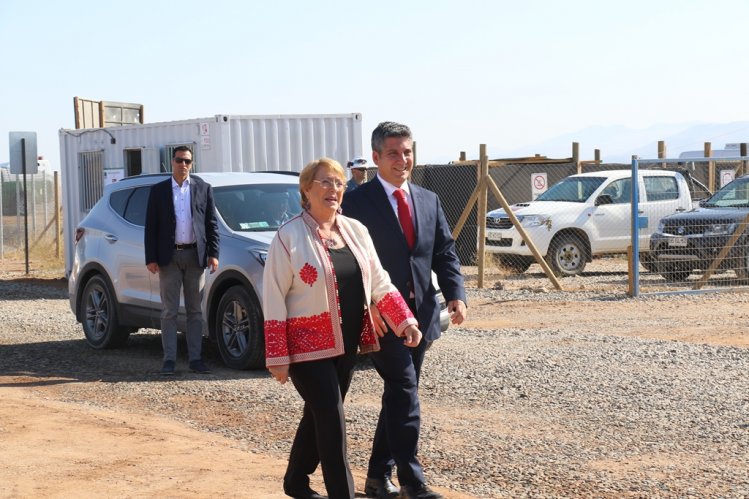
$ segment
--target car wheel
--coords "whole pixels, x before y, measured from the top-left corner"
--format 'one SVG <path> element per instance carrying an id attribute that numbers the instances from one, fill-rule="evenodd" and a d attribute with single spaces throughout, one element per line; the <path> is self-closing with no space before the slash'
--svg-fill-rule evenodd
<path id="1" fill-rule="evenodd" d="M 649 252 L 641 252 L 639 255 L 639 261 L 642 266 L 649 272 L 657 272 L 658 266 L 658 262 L 653 253 Z"/>
<path id="2" fill-rule="evenodd" d="M 521 274 L 528 270 L 528 269 L 532 263 L 531 259 L 527 257 L 516 255 L 503 255 L 497 255 L 496 261 L 500 267 L 513 273 Z"/>
<path id="3" fill-rule="evenodd" d="M 587 257 L 587 249 L 580 237 L 572 234 L 563 234 L 555 237 L 551 242 L 547 256 L 547 260 L 552 270 L 557 277 L 561 277 L 577 275 L 582 273 L 586 265 Z"/>
<path id="4" fill-rule="evenodd" d="M 97 349 L 105 349 L 123 346 L 126 342 L 132 329 L 121 327 L 118 323 L 116 299 L 105 279 L 101 275 L 96 275 L 87 282 L 82 295 L 81 306 L 82 327 L 88 344 Z"/>
<path id="5" fill-rule="evenodd" d="M 258 369 L 264 367 L 265 359 L 264 340 L 260 307 L 254 295 L 243 286 L 236 285 L 228 289 L 221 297 L 216 314 L 214 336 L 221 356 L 224 362 L 228 367 L 236 369 Z"/>

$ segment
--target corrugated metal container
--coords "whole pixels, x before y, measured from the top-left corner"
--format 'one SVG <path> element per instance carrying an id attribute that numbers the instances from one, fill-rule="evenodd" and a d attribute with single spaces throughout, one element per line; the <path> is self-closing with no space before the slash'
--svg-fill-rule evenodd
<path id="1" fill-rule="evenodd" d="M 66 270 L 70 270 L 72 262 L 74 231 L 80 221 L 102 194 L 104 185 L 126 176 L 171 171 L 170 161 L 172 150 L 179 145 L 190 145 L 194 152 L 194 172 L 300 171 L 305 164 L 314 159 L 324 156 L 334 158 L 343 165 L 351 158 L 362 153 L 362 128 L 361 113 L 322 115 L 274 115 L 258 116 L 226 115 L 178 121 L 88 129 L 61 129 L 59 133 L 63 192 L 66 256 Z"/>

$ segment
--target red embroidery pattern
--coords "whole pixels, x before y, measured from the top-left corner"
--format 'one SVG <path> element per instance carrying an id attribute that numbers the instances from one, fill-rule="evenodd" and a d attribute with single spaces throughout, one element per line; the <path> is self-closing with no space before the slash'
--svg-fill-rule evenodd
<path id="1" fill-rule="evenodd" d="M 266 359 L 290 356 L 323 350 L 331 349 L 335 347 L 334 335 L 329 311 L 315 316 L 291 318 L 286 321 L 268 320 L 264 321 Z"/>
<path id="2" fill-rule="evenodd" d="M 285 357 L 289 355 L 286 338 L 286 321 L 266 320 L 264 324 L 266 358 Z"/>
<path id="3" fill-rule="evenodd" d="M 360 338 L 360 345 L 374 345 L 377 343 L 376 336 L 376 332 L 374 331 L 372 323 L 370 321 L 369 313 L 365 310 L 363 317 Z"/>
<path id="4" fill-rule="evenodd" d="M 377 307 L 380 311 L 389 321 L 394 327 L 403 323 L 406 319 L 413 318 L 413 315 L 399 292 L 389 292 L 377 303 Z"/>
<path id="5" fill-rule="evenodd" d="M 291 354 L 297 354 L 329 349 L 335 348 L 334 335 L 331 320 L 331 316 L 328 311 L 318 315 L 307 317 L 298 317 L 288 319 L 289 334 L 288 340 L 289 350 Z"/>
<path id="6" fill-rule="evenodd" d="M 301 280 L 311 287 L 317 279 L 318 275 L 317 270 L 312 266 L 308 263 L 305 263 L 299 273 Z"/>

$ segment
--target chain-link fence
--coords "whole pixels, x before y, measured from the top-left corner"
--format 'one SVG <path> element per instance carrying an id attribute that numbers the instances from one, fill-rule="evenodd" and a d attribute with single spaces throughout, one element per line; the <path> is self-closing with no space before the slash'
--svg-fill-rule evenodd
<path id="1" fill-rule="evenodd" d="M 505 210 L 492 186 L 486 189 L 486 205 L 479 218 L 481 161 L 465 161 L 442 165 L 418 165 L 413 169 L 412 182 L 438 193 L 451 229 L 457 229 L 456 247 L 463 266 L 479 266 L 480 271 L 520 282 L 544 279 L 562 289 L 577 289 L 581 286 L 607 293 L 676 291 L 707 288 L 731 288 L 749 283 L 749 235 L 745 235 L 749 219 L 749 177 L 737 178 L 747 172 L 747 158 L 716 158 L 639 160 L 636 188 L 632 184 L 632 164 L 605 164 L 597 162 L 578 162 L 568 158 L 556 160 L 541 157 L 513 160 L 486 161 L 486 173 L 511 210 Z M 572 276 L 593 277 L 597 281 L 592 284 L 565 279 Z M 483 245 L 480 236 L 481 222 L 485 222 Z M 371 179 L 377 170 L 370 167 L 366 178 Z M 636 241 L 631 237 L 634 229 L 639 235 Z M 480 258 L 482 246 L 486 258 Z"/>
<path id="2" fill-rule="evenodd" d="M 60 205 L 59 180 L 57 172 L 44 171 L 31 175 L 26 175 L 25 184 L 26 197 L 24 201 L 24 176 L 10 173 L 9 169 L 0 167 L 0 260 L 5 261 L 24 262 L 26 245 L 26 228 L 28 232 L 29 259 L 39 266 L 62 262 L 61 227 L 62 223 Z"/>
<path id="3" fill-rule="evenodd" d="M 572 281 L 564 281 L 565 277 L 595 275 L 600 281 L 610 277 L 611 285 L 599 287 L 614 292 L 632 292 L 634 267 L 632 230 L 638 230 L 639 271 L 637 283 L 645 283 L 658 290 L 669 289 L 688 279 L 696 282 L 702 272 L 699 264 L 682 262 L 672 248 L 684 239 L 669 239 L 671 252 L 663 251 L 658 264 L 651 249 L 651 236 L 658 232 L 663 218 L 690 213 L 700 199 L 706 199 L 719 187 L 746 170 L 744 162 L 717 160 L 708 162 L 661 160 L 642 163 L 638 173 L 636 209 L 632 210 L 632 165 L 573 161 L 569 159 L 526 158 L 517 160 L 487 161 L 487 175 L 496 187 L 489 186 L 481 220 L 478 216 L 480 202 L 476 193 L 481 177 L 480 162 L 463 162 L 446 165 L 418 165 L 412 175 L 413 182 L 436 192 L 439 196 L 451 227 L 460 229 L 456 241 L 459 256 L 463 265 L 473 265 L 515 280 L 545 278 L 561 289 L 569 288 Z M 743 250 L 743 239 L 739 237 L 712 278 L 715 283 L 723 283 L 730 269 L 742 263 L 733 273 L 735 279 L 749 276 L 749 253 Z M 745 203 L 749 215 L 749 200 L 737 193 L 730 196 Z M 695 263 L 704 257 L 691 255 L 683 258 Z M 713 245 L 708 251 L 717 256 L 721 248 Z M 482 246 L 480 221 L 486 224 Z M 504 197 L 509 212 L 501 206 L 499 197 Z M 747 224 L 749 220 L 740 219 L 730 223 Z M 734 230 L 724 225 L 711 230 Z M 485 259 L 479 259 L 483 245 Z"/>

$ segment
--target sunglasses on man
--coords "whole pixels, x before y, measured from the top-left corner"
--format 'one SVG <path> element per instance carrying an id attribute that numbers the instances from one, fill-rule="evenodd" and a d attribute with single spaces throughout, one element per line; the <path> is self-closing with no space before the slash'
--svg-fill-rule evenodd
<path id="1" fill-rule="evenodd" d="M 183 163 L 187 165 L 188 165 L 192 164 L 193 160 L 191 159 L 178 157 L 173 159 L 177 164 Z"/>

